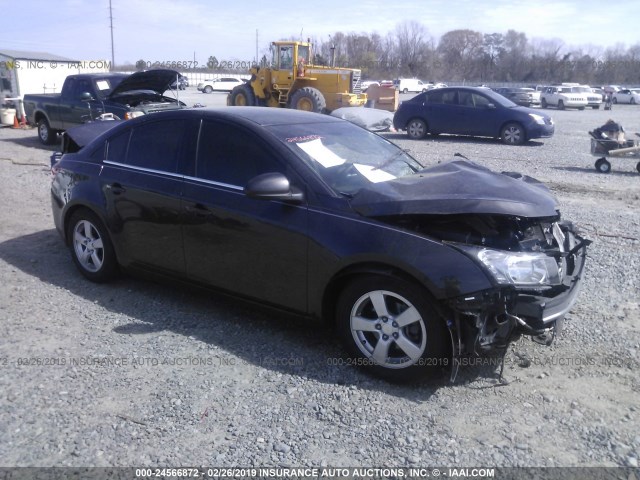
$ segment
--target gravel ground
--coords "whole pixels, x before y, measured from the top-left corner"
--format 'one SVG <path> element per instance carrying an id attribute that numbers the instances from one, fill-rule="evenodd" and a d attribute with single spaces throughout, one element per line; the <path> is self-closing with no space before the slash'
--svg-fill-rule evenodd
<path id="1" fill-rule="evenodd" d="M 456 382 L 399 386 L 370 378 L 357 369 L 339 364 L 342 352 L 331 330 L 218 295 L 125 277 L 109 285 L 94 285 L 80 277 L 53 226 L 50 210 L 48 158 L 52 150 L 38 145 L 35 130 L 0 129 L 0 276 L 0 456 L 2 466 L 430 466 L 637 466 L 640 453 L 639 388 L 640 180 L 635 160 L 614 160 L 612 173 L 596 174 L 586 132 L 612 117 L 631 131 L 640 130 L 638 107 L 620 106 L 611 111 L 551 111 L 557 125 L 555 137 L 520 147 L 507 147 L 493 140 L 449 137 L 412 141 L 397 133 L 384 134 L 428 165 L 460 153 L 495 170 L 519 171 L 545 181 L 559 197 L 564 217 L 578 223 L 592 240 L 587 275 L 579 301 L 566 318 L 565 329 L 552 347 L 541 347 L 524 338 L 513 345 L 506 357 L 506 385 L 498 384 L 496 365 L 464 366 Z M 223 104 L 224 94 L 201 95 L 192 88 L 183 96 L 188 103 Z"/>

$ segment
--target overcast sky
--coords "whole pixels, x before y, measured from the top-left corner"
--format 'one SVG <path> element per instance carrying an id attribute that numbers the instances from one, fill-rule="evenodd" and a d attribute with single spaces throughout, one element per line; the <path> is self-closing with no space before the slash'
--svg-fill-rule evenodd
<path id="1" fill-rule="evenodd" d="M 528 38 L 559 39 L 569 46 L 592 45 L 606 47 L 620 43 L 629 46 L 640 43 L 640 7 L 636 0 L 609 2 L 598 0 L 565 1 L 527 0 L 465 0 L 454 2 L 439 0 L 426 1 L 418 0 L 326 0 L 310 2 L 272 2 L 264 0 L 112 0 L 116 64 L 141 60 L 153 61 L 184 61 L 196 59 L 202 66 L 212 54 L 219 60 L 251 61 L 255 58 L 257 29 L 260 55 L 264 53 L 270 41 L 297 36 L 326 40 L 335 31 L 376 33 L 385 36 L 401 22 L 414 20 L 422 24 L 436 40 L 449 30 L 467 28 L 486 33 L 504 33 L 510 29 L 525 32 Z M 3 21 L 0 25 L 0 49 L 10 49 L 45 52 L 80 60 L 111 60 L 108 0 L 0 0 Z M 275 5 L 282 6 L 279 14 Z"/>

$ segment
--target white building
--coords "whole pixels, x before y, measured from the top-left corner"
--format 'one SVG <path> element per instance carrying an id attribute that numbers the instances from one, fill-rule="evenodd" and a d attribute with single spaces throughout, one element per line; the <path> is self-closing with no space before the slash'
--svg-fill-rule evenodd
<path id="1" fill-rule="evenodd" d="M 43 52 L 32 52 L 4 49 L 0 49 L 0 96 L 4 97 L 21 98 L 26 94 L 37 93 L 60 93 L 64 80 L 68 75 L 82 73 L 97 73 L 109 71 L 111 67 L 111 62 L 99 60 L 95 61 L 86 61 L 74 60 L 56 55 Z"/>

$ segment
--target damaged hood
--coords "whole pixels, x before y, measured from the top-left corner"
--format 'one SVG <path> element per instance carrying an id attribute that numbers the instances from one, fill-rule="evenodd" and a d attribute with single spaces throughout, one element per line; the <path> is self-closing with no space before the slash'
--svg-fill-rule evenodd
<path id="1" fill-rule="evenodd" d="M 161 95 L 175 82 L 179 75 L 178 71 L 167 69 L 157 69 L 133 73 L 127 77 L 109 94 L 109 98 L 120 95 L 126 92 L 138 90 L 151 90 Z"/>
<path id="2" fill-rule="evenodd" d="M 545 185 L 532 178 L 515 173 L 497 173 L 468 160 L 454 159 L 423 170 L 413 175 L 373 184 L 360 190 L 351 201 L 352 207 L 360 214 L 373 217 L 393 215 L 412 214 L 490 214 L 526 217 L 551 217 L 557 215 L 557 202 Z"/>

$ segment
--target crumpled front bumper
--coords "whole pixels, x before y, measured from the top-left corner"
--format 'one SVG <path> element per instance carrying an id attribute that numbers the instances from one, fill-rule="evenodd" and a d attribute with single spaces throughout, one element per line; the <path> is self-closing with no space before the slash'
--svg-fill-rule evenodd
<path id="1" fill-rule="evenodd" d="M 520 334 L 531 336 L 533 340 L 541 344 L 550 345 L 561 328 L 563 318 L 571 309 L 575 303 L 579 294 L 584 274 L 588 246 L 591 242 L 582 238 L 572 231 L 568 231 L 567 250 L 561 254 L 566 272 L 560 285 L 535 289 L 527 289 L 503 286 L 474 294 L 455 298 L 449 304 L 453 311 L 455 321 L 450 322 L 450 328 L 457 344 L 457 355 L 474 354 L 506 347 L 512 338 Z"/>

